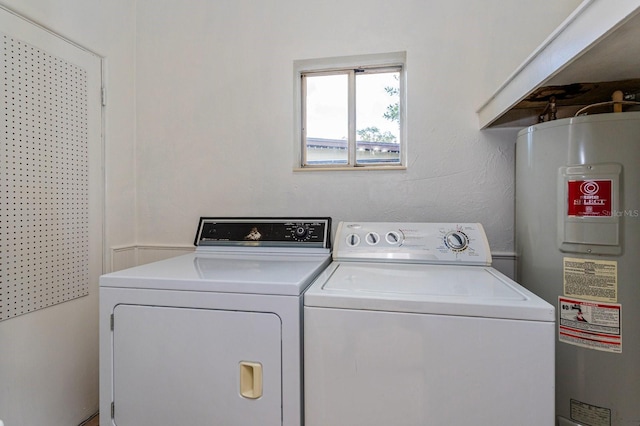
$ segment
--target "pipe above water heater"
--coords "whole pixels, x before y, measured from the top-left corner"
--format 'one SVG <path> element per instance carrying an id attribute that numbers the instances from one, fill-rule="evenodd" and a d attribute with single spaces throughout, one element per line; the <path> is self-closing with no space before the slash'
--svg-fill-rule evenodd
<path id="1" fill-rule="evenodd" d="M 624 93 L 618 90 L 613 92 L 611 101 L 600 102 L 588 105 L 580 109 L 575 113 L 575 117 L 579 116 L 583 114 L 586 115 L 584 112 L 591 108 L 601 106 L 613 105 L 613 112 L 618 113 L 622 112 L 622 105 L 640 105 L 640 102 L 624 100 Z"/>
<path id="2" fill-rule="evenodd" d="M 551 96 L 548 103 L 544 109 L 541 113 L 538 118 L 538 123 L 544 122 L 545 115 L 548 115 L 548 121 L 552 121 L 557 119 L 557 109 L 556 100 L 555 96 Z"/>
<path id="3" fill-rule="evenodd" d="M 621 102 L 623 101 L 624 95 L 622 91 L 618 90 L 612 94 L 613 110 L 614 113 L 621 113 L 622 111 L 622 106 Z"/>

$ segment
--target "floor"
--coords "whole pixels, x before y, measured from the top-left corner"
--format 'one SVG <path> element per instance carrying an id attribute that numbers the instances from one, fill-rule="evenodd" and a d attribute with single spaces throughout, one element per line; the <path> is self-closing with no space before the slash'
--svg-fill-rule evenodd
<path id="1" fill-rule="evenodd" d="M 80 426 L 99 426 L 99 415 L 95 415 L 94 417 L 88 420 Z"/>

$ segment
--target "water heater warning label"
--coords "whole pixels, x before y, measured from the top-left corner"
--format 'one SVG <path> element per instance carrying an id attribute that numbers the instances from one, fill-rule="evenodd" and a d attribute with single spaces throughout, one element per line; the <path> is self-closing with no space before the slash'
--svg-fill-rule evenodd
<path id="1" fill-rule="evenodd" d="M 612 180 L 571 180 L 567 182 L 568 206 L 567 215 L 571 217 L 612 217 Z"/>
<path id="2" fill-rule="evenodd" d="M 610 302 L 617 302 L 618 283 L 617 282 L 617 262 L 591 259 L 569 258 L 567 257 L 563 259 L 563 274 L 564 296 L 583 298 L 597 301 Z"/>
<path id="3" fill-rule="evenodd" d="M 611 409 L 599 407 L 572 399 L 570 401 L 571 419 L 587 425 L 598 426 L 611 426 Z"/>
<path id="4" fill-rule="evenodd" d="M 574 345 L 596 350 L 618 353 L 622 353 L 621 314 L 621 304 L 598 303 L 584 300 L 563 297 L 559 297 L 558 307 L 559 317 L 558 325 L 559 329 L 559 341 Z"/>

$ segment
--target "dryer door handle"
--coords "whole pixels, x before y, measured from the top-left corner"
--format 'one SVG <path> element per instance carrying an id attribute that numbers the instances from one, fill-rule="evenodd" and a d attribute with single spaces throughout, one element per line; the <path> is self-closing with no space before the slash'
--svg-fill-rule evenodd
<path id="1" fill-rule="evenodd" d="M 239 365 L 240 367 L 240 393 L 244 398 L 253 399 L 261 398 L 263 391 L 262 364 L 257 362 L 241 361 Z"/>

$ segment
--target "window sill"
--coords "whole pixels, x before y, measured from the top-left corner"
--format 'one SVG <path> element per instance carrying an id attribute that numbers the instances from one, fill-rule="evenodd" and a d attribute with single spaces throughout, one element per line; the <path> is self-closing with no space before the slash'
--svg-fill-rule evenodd
<path id="1" fill-rule="evenodd" d="M 298 167 L 293 169 L 294 172 L 316 172 L 339 171 L 387 171 L 391 170 L 398 171 L 406 170 L 408 168 L 403 165 L 394 165 L 392 166 L 389 165 L 385 166 L 364 166 L 352 167 L 346 166 L 328 167 L 321 166 L 305 167 Z"/>

